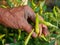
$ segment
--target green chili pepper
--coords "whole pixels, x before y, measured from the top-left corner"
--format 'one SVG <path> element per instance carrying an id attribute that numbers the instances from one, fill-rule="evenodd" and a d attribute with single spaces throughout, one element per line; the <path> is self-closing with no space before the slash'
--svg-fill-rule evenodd
<path id="1" fill-rule="evenodd" d="M 12 7 L 18 7 L 20 4 L 20 0 L 6 0 L 9 6 Z"/>
<path id="2" fill-rule="evenodd" d="M 53 14 L 54 12 L 56 19 L 57 17 L 56 7 L 53 8 Z"/>
<path id="3" fill-rule="evenodd" d="M 50 23 L 45 21 L 39 20 L 39 22 L 45 24 L 46 26 L 50 26 L 53 27 L 58 28 L 58 27 Z"/>
<path id="4" fill-rule="evenodd" d="M 36 5 L 33 1 L 34 0 L 32 0 L 32 4 L 34 8 Z"/>
<path id="5" fill-rule="evenodd" d="M 39 33 L 39 21 L 38 12 L 36 15 L 36 20 L 35 24 L 36 23 L 35 27 L 35 31 L 38 35 Z"/>
<path id="6" fill-rule="evenodd" d="M 4 5 L 0 5 L 1 8 L 6 8 L 8 7 Z"/>
<path id="7" fill-rule="evenodd" d="M 2 45 L 6 45 L 3 43 L 5 43 L 5 39 L 2 40 Z"/>
<path id="8" fill-rule="evenodd" d="M 18 36 L 18 40 L 20 40 L 21 36 L 21 31 L 22 30 L 18 29 L 18 34 L 19 32 Z"/>
<path id="9" fill-rule="evenodd" d="M 2 35 L 0 35 L 0 39 L 1 39 L 6 35 L 4 34 Z"/>
<path id="10" fill-rule="evenodd" d="M 59 14 L 60 12 L 60 10 L 57 6 L 56 9 L 58 12 Z"/>
<path id="11" fill-rule="evenodd" d="M 24 43 L 26 45 L 28 44 L 29 39 L 30 39 L 33 32 L 34 32 L 34 28 L 28 36 Z"/>
<path id="12" fill-rule="evenodd" d="M 48 41 L 44 35 L 43 33 L 41 36 L 41 38 L 42 38 L 46 41 Z"/>

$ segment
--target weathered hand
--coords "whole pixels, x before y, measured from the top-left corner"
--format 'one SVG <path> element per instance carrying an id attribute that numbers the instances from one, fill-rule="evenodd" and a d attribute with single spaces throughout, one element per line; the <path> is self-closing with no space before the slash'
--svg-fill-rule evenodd
<path id="1" fill-rule="evenodd" d="M 33 10 L 28 6 L 26 5 L 27 6 L 22 6 L 14 8 L 8 9 L 6 9 L 0 8 L 0 24 L 4 25 L 4 26 L 13 28 L 18 29 L 22 29 L 26 31 L 28 33 L 30 33 L 33 28 L 34 27 L 30 24 L 29 24 L 27 19 L 32 20 L 35 24 L 35 14 Z M 39 31 L 42 32 L 38 35 L 41 35 L 43 32 L 46 36 L 48 33 L 47 27 L 43 24 L 40 24 L 40 28 L 43 28 Z M 34 31 L 32 35 L 34 37 L 36 37 L 36 33 Z M 40 16 L 38 17 L 42 20 L 44 19 Z"/>

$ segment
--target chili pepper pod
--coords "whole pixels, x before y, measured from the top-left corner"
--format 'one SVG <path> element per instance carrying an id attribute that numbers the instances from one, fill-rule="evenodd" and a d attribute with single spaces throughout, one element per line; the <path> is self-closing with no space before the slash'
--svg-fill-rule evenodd
<path id="1" fill-rule="evenodd" d="M 45 21 L 39 20 L 39 22 L 46 25 L 46 26 L 55 27 L 53 28 L 58 28 L 58 27 L 50 23 Z"/>
<path id="2" fill-rule="evenodd" d="M 1 8 L 6 8 L 8 7 L 4 5 L 0 5 Z"/>
<path id="3" fill-rule="evenodd" d="M 20 40 L 21 36 L 21 31 L 22 30 L 18 29 L 18 40 Z"/>
<path id="4" fill-rule="evenodd" d="M 45 36 L 44 35 L 43 33 L 40 38 L 44 39 L 45 41 L 49 42 Z"/>
<path id="5" fill-rule="evenodd" d="M 60 9 L 56 6 L 56 11 L 57 9 L 58 13 L 60 13 Z"/>
<path id="6" fill-rule="evenodd" d="M 57 18 L 57 14 L 56 7 L 53 8 L 53 13 L 54 13 L 56 18 Z"/>
<path id="7" fill-rule="evenodd" d="M 36 18 L 35 22 L 36 20 L 35 25 L 35 31 L 38 36 L 39 32 L 39 23 L 38 12 L 36 15 Z"/>
<path id="8" fill-rule="evenodd" d="M 18 7 L 19 6 L 21 1 L 19 0 L 6 0 L 8 5 L 12 8 L 13 7 Z"/>
<path id="9" fill-rule="evenodd" d="M 27 37 L 24 43 L 24 45 L 27 45 L 29 41 L 29 38 L 30 40 L 32 33 L 33 35 L 34 30 L 34 28 L 29 35 Z"/>

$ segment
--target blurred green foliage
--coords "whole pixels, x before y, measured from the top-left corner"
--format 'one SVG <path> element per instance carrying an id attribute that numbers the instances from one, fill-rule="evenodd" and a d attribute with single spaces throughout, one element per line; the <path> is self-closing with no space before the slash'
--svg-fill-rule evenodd
<path id="1" fill-rule="evenodd" d="M 31 36 L 29 42 L 28 42 L 28 45 L 55 45 L 55 43 L 58 43 L 58 45 L 60 45 L 60 8 L 59 7 L 60 2 L 58 3 L 56 2 L 56 5 L 51 9 L 52 11 L 51 11 L 48 8 L 50 8 L 50 7 L 48 7 L 45 5 L 45 0 L 44 1 L 41 1 L 39 0 L 38 1 L 37 0 L 35 1 L 35 0 L 30 0 L 28 1 L 28 5 L 34 10 L 35 13 L 38 13 L 40 16 L 42 16 L 44 19 L 47 22 L 51 23 L 53 25 L 57 26 L 59 28 L 51 27 L 51 26 L 48 26 L 48 30 L 49 30 L 50 34 L 49 36 L 45 37 L 47 39 L 47 41 L 44 40 L 44 38 L 32 38 Z M 3 25 L 0 25 L 0 45 L 10 44 L 9 45 L 24 45 L 26 38 L 29 38 L 27 37 L 29 35 L 25 32 L 18 29 L 11 29 L 11 28 L 6 28 L 6 27 L 4 27 Z M 11 2 L 11 4 L 8 2 L 9 6 L 13 7 L 13 5 L 11 5 L 11 4 L 14 4 Z M 21 4 L 19 2 L 21 0 L 17 1 L 19 3 L 19 5 Z M 58 1 L 60 1 L 58 0 Z M 8 1 L 8 0 L 7 0 Z M 10 1 L 10 0 L 9 1 Z M 49 11 L 48 10 L 49 10 Z"/>

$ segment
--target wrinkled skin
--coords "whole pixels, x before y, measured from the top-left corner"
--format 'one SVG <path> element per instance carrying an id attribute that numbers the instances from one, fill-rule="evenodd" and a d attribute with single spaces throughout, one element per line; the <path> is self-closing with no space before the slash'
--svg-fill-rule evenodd
<path id="1" fill-rule="evenodd" d="M 29 18 L 31 20 L 35 23 L 35 13 L 34 12 L 29 6 L 25 5 L 26 6 L 15 7 L 17 8 L 8 9 L 0 8 L 0 24 L 4 25 L 4 26 L 13 28 L 18 29 L 22 29 L 28 33 L 30 33 L 33 28 L 33 26 L 32 25 L 28 23 L 27 19 Z M 39 27 L 41 28 L 39 36 L 41 36 L 42 33 L 46 36 L 48 33 L 47 27 L 43 24 L 40 24 Z M 32 37 L 36 37 L 36 33 L 34 32 L 33 31 Z M 43 20 L 44 19 L 40 16 L 39 15 L 39 19 Z"/>

